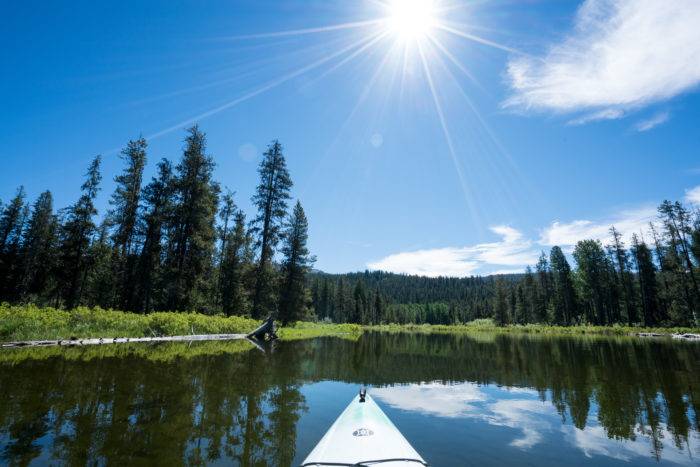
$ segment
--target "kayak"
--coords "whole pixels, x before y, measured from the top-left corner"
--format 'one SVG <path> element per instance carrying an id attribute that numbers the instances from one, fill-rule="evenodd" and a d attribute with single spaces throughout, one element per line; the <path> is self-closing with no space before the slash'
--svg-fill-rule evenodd
<path id="1" fill-rule="evenodd" d="M 320 466 L 372 466 L 381 464 L 382 467 L 414 467 L 428 465 L 369 395 L 363 390 L 356 396 L 331 427 L 301 465 L 301 467 Z"/>

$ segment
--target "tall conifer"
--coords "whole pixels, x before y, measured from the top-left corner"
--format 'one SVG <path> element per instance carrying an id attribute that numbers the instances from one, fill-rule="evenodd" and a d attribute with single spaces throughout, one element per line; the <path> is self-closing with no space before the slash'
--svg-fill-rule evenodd
<path id="1" fill-rule="evenodd" d="M 116 188 L 111 198 L 110 203 L 112 207 L 107 217 L 109 225 L 112 229 L 112 242 L 115 249 L 113 269 L 115 275 L 116 291 L 116 304 L 123 309 L 131 309 L 133 305 L 133 276 L 137 258 L 134 245 L 137 234 L 139 206 L 142 192 L 141 188 L 144 168 L 146 163 L 146 154 L 147 142 L 143 137 L 136 140 L 130 141 L 122 151 L 120 155 L 126 166 L 122 174 L 115 177 Z"/>
<path id="2" fill-rule="evenodd" d="M 279 316 L 283 324 L 298 320 L 309 315 L 308 305 L 310 301 L 308 291 L 306 287 L 306 276 L 315 260 L 310 254 L 307 246 L 308 236 L 308 222 L 301 204 L 297 201 L 284 232 L 284 244 L 282 248 L 283 255 L 281 289 L 279 304 Z"/>
<path id="3" fill-rule="evenodd" d="M 61 278 L 63 289 L 63 298 L 65 306 L 70 309 L 76 307 L 80 302 L 84 281 L 87 274 L 88 260 L 88 251 L 92 237 L 96 229 L 93 219 L 97 214 L 94 202 L 100 189 L 99 187 L 102 177 L 100 173 L 101 157 L 97 156 L 92 161 L 86 174 L 86 178 L 81 188 L 82 193 L 77 202 L 66 210 L 64 222 L 61 229 L 60 264 Z"/>
<path id="4" fill-rule="evenodd" d="M 168 265 L 168 308 L 172 310 L 183 310 L 204 309 L 206 302 L 205 294 L 207 273 L 211 272 L 212 260 L 216 238 L 215 221 L 218 203 L 219 185 L 213 180 L 214 162 L 212 157 L 206 154 L 206 136 L 195 126 L 189 129 L 182 158 L 176 169 L 177 174 L 174 183 L 176 202 L 174 209 L 172 235 L 170 242 Z"/>
<path id="5" fill-rule="evenodd" d="M 276 273 L 272 263 L 276 248 L 279 241 L 283 222 L 286 214 L 287 202 L 290 198 L 289 192 L 292 186 L 292 181 L 286 166 L 286 162 L 279 141 L 273 141 L 265 152 L 258 170 L 260 180 L 252 200 L 258 211 L 257 216 L 253 219 L 252 232 L 255 236 L 259 256 L 257 266 L 253 297 L 252 312 L 254 318 L 259 318 L 264 314 L 273 312 L 276 305 L 274 284 L 276 280 Z"/>

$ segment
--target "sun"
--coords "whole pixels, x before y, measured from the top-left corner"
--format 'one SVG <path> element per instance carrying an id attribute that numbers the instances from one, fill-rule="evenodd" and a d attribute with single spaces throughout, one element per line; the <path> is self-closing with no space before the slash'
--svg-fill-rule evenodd
<path id="1" fill-rule="evenodd" d="M 434 0 L 390 0 L 387 4 L 387 25 L 390 32 L 399 38 L 406 41 L 412 41 L 419 40 L 429 34 L 436 24 L 436 9 Z"/>

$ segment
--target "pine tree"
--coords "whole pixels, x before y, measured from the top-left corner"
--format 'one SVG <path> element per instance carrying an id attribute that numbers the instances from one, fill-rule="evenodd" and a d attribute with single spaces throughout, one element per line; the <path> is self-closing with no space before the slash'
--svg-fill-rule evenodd
<path id="1" fill-rule="evenodd" d="M 163 243 L 168 231 L 169 226 L 173 225 L 172 219 L 174 207 L 173 203 L 174 183 L 172 164 L 166 159 L 162 159 L 157 165 L 157 174 L 144 189 L 142 196 L 145 205 L 139 228 L 142 246 L 137 263 L 136 274 L 135 310 L 148 312 L 165 306 L 163 278 Z"/>
<path id="2" fill-rule="evenodd" d="M 112 308 L 115 295 L 114 291 L 117 286 L 118 277 L 113 274 L 114 270 L 114 266 L 120 258 L 118 250 L 114 249 L 110 243 L 108 234 L 109 226 L 109 222 L 105 221 L 99 226 L 97 239 L 91 243 L 88 250 L 86 263 L 85 267 L 87 272 L 84 287 L 83 302 L 89 306 L 93 307 L 98 306 L 104 308 Z"/>
<path id="3" fill-rule="evenodd" d="M 688 322 L 698 323 L 698 309 L 700 302 L 700 292 L 694 270 L 694 266 L 690 257 L 690 250 L 688 236 L 690 232 L 689 212 L 678 202 L 664 201 L 658 210 L 670 243 L 670 258 L 675 266 L 676 276 L 683 284 L 682 286 L 685 292 L 688 310 Z"/>
<path id="4" fill-rule="evenodd" d="M 343 276 L 340 276 L 337 281 L 335 299 L 333 320 L 338 323 L 347 322 L 350 320 L 350 316 L 351 310 L 348 306 L 347 293 L 348 293 L 346 281 Z"/>
<path id="5" fill-rule="evenodd" d="M 609 263 L 600 241 L 594 240 L 584 240 L 577 243 L 573 254 L 578 266 L 578 274 L 581 291 L 580 295 L 585 306 L 587 320 L 597 325 L 612 324 L 610 304 L 607 299 L 609 294 L 608 267 Z"/>
<path id="6" fill-rule="evenodd" d="M 653 222 L 649 222 L 649 228 L 654 244 L 654 253 L 656 257 L 656 263 L 659 269 L 659 275 L 662 288 L 661 292 L 659 295 L 659 305 L 662 311 L 662 314 L 668 315 L 669 313 L 670 305 L 669 305 L 671 293 L 669 281 L 667 277 L 667 265 L 666 265 L 664 249 L 661 243 L 660 237 Z"/>
<path id="7" fill-rule="evenodd" d="M 553 279 L 554 323 L 561 325 L 569 325 L 577 319 L 577 312 L 576 295 L 573 282 L 571 268 L 567 260 L 560 247 L 554 246 L 550 253 L 550 261 Z"/>
<path id="8" fill-rule="evenodd" d="M 660 313 L 658 309 L 658 298 L 656 279 L 656 268 L 653 262 L 651 251 L 643 241 L 640 241 L 635 233 L 632 238 L 632 253 L 637 271 L 637 276 L 639 283 L 643 316 L 643 321 L 645 326 L 656 326 L 660 320 Z"/>
<path id="9" fill-rule="evenodd" d="M 366 324 L 366 312 L 365 314 L 367 298 L 364 283 L 362 280 L 357 280 L 353 293 L 354 307 L 351 319 L 350 321 L 354 323 L 361 324 Z"/>
<path id="10" fill-rule="evenodd" d="M 517 306 L 516 287 L 512 284 L 508 284 L 508 301 L 507 299 L 508 307 L 508 314 L 514 322 L 517 314 Z"/>
<path id="11" fill-rule="evenodd" d="M 498 326 L 505 326 L 508 322 L 508 314 L 507 293 L 505 281 L 500 277 L 495 280 L 495 286 L 493 312 L 494 320 Z"/>
<path id="12" fill-rule="evenodd" d="M 604 280 L 606 284 L 605 293 L 605 302 L 608 307 L 608 324 L 617 323 L 622 322 L 622 316 L 621 307 L 623 292 L 621 288 L 622 281 L 616 267 L 616 262 L 614 249 L 608 245 L 605 247 L 606 257 L 606 262 L 604 272 Z"/>
<path id="13" fill-rule="evenodd" d="M 521 282 L 516 286 L 515 299 L 515 312 L 513 316 L 513 322 L 517 324 L 524 324 L 527 322 L 526 318 L 527 310 L 526 312 L 527 307 L 523 283 Z"/>
<path id="14" fill-rule="evenodd" d="M 253 298 L 253 305 L 252 314 L 254 318 L 259 318 L 264 314 L 272 312 L 275 307 L 274 283 L 276 275 L 272 263 L 276 247 L 280 238 L 282 223 L 286 214 L 287 202 L 290 198 L 289 192 L 292 186 L 292 182 L 286 166 L 286 162 L 279 141 L 273 141 L 265 153 L 262 161 L 258 170 L 260 181 L 252 200 L 258 211 L 257 215 L 253 221 L 252 231 L 256 238 L 256 244 L 259 254 Z"/>
<path id="15" fill-rule="evenodd" d="M 239 209 L 235 214 L 233 232 L 229 233 L 225 246 L 225 250 L 221 267 L 221 302 L 222 310 L 227 316 L 234 315 L 248 315 L 250 306 L 248 292 L 246 288 L 246 277 L 250 264 L 250 240 L 245 227 L 245 216 Z"/>
<path id="16" fill-rule="evenodd" d="M 174 222 L 168 261 L 168 308 L 172 310 L 203 310 L 206 304 L 207 274 L 211 272 L 214 249 L 216 239 L 215 222 L 218 204 L 219 186 L 212 178 L 215 165 L 212 157 L 206 154 L 206 136 L 195 126 L 188 130 L 182 160 L 176 168 L 177 175 L 174 181 L 176 200 L 173 219 Z"/>
<path id="17" fill-rule="evenodd" d="M 308 305 L 309 301 L 308 292 L 306 288 L 306 276 L 315 260 L 310 254 L 307 246 L 308 236 L 308 222 L 301 204 L 297 201 L 283 234 L 284 242 L 282 249 L 283 256 L 281 290 L 279 302 L 279 316 L 283 325 L 300 319 L 309 315 Z"/>
<path id="18" fill-rule="evenodd" d="M 115 274 L 116 294 L 116 304 L 123 309 L 132 309 L 134 299 L 133 276 L 137 258 L 134 245 L 137 234 L 137 225 L 143 173 L 146 162 L 146 153 L 147 143 L 144 137 L 134 141 L 129 141 L 126 148 L 122 150 L 120 157 L 126 164 L 123 173 L 115 177 L 116 188 L 111 198 L 110 203 L 112 207 L 107 217 L 109 225 L 113 230 L 112 235 L 112 240 L 115 250 L 113 269 Z"/>
<path id="19" fill-rule="evenodd" d="M 629 271 L 629 259 L 628 254 L 624 247 L 624 242 L 621 240 L 622 236 L 614 226 L 609 229 L 613 242 L 611 246 L 613 254 L 614 261 L 617 267 L 617 276 L 619 289 L 622 293 L 622 298 L 628 322 L 630 326 L 638 320 L 636 305 L 634 298 L 633 284 L 631 275 Z"/>
<path id="20" fill-rule="evenodd" d="M 15 196 L 9 204 L 4 208 L 0 217 L 0 297 L 4 297 L 8 299 L 14 299 L 18 288 L 18 273 L 17 268 L 20 252 L 19 252 L 24 225 L 28 216 L 28 208 L 25 203 L 26 194 L 23 187 L 19 187 Z"/>
<path id="21" fill-rule="evenodd" d="M 372 324 L 380 324 L 384 321 L 385 315 L 385 306 L 379 288 L 376 288 L 374 298 L 374 311 L 372 319 Z M 453 322 L 457 320 L 455 319 Z"/>
<path id="22" fill-rule="evenodd" d="M 217 228 L 219 247 L 218 270 L 218 275 L 216 295 L 216 304 L 221 306 L 222 297 L 224 292 L 223 287 L 223 269 L 226 253 L 227 244 L 230 234 L 230 224 L 234 219 L 237 208 L 234 199 L 234 193 L 228 190 L 223 195 L 221 201 L 221 207 L 219 211 L 219 218 L 221 223 Z"/>
<path id="23" fill-rule="evenodd" d="M 324 319 L 332 319 L 333 314 L 331 309 L 332 297 L 332 293 L 330 289 L 330 281 L 325 277 L 322 281 L 321 291 L 320 292 L 319 303 L 316 309 L 319 318 Z"/>
<path id="24" fill-rule="evenodd" d="M 65 221 L 61 228 L 60 263 L 59 268 L 62 274 L 59 280 L 63 286 L 63 298 L 65 306 L 70 309 L 76 307 L 80 302 L 84 281 L 87 274 L 88 258 L 88 251 L 91 239 L 96 229 L 93 219 L 97 212 L 94 202 L 99 190 L 99 186 L 102 178 L 100 171 L 101 157 L 97 156 L 92 161 L 86 174 L 86 179 L 81 188 L 82 193 L 78 201 L 65 212 Z"/>
<path id="25" fill-rule="evenodd" d="M 548 320 L 547 312 L 551 301 L 552 293 L 552 287 L 551 272 L 546 254 L 542 251 L 536 267 L 539 290 L 538 298 L 535 307 L 535 317 L 537 322 L 544 323 Z"/>
<path id="26" fill-rule="evenodd" d="M 53 198 L 50 190 L 41 193 L 34 204 L 22 241 L 21 256 L 22 273 L 20 278 L 19 299 L 23 301 L 41 302 L 49 296 L 52 280 L 51 275 L 55 268 L 57 233 L 58 226 L 56 217 L 53 212 Z"/>
<path id="27" fill-rule="evenodd" d="M 4 252 L 8 244 L 18 240 L 21 234 L 21 222 L 23 210 L 25 209 L 25 202 L 26 194 L 23 186 L 20 185 L 15 196 L 9 204 L 5 206 L 0 217 L 0 253 Z"/>
<path id="28" fill-rule="evenodd" d="M 535 322 L 535 309 L 538 298 L 538 292 L 534 275 L 530 266 L 527 265 L 523 281 L 524 291 L 524 308 L 525 310 L 523 318 L 523 323 L 531 323 Z"/>

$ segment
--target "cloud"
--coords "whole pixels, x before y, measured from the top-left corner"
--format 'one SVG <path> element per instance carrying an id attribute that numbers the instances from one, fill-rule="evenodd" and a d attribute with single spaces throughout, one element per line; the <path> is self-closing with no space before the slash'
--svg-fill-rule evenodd
<path id="1" fill-rule="evenodd" d="M 535 239 L 527 238 L 521 231 L 506 225 L 495 226 L 490 228 L 493 233 L 501 237 L 500 241 L 459 247 L 449 247 L 402 252 L 389 255 L 379 260 L 366 264 L 370 270 L 380 270 L 397 273 L 435 277 L 439 276 L 456 277 L 465 277 L 475 275 L 504 275 L 522 273 L 527 266 L 532 266 L 536 263 L 541 252 L 558 245 L 567 253 L 571 253 L 578 241 L 590 239 L 597 240 L 606 245 L 611 243 L 610 228 L 614 226 L 627 246 L 631 245 L 633 233 L 649 242 L 650 222 L 660 229 L 656 205 L 647 204 L 631 209 L 621 210 L 613 215 L 595 220 L 581 219 L 566 222 L 554 221 L 539 231 L 539 237 Z M 700 207 L 700 185 L 685 191 L 685 201 Z"/>
<path id="2" fill-rule="evenodd" d="M 508 388 L 498 388 L 496 394 L 485 392 L 475 383 L 462 383 L 451 385 L 428 383 L 372 389 L 370 395 L 395 408 L 443 418 L 465 418 L 481 420 L 491 425 L 517 429 L 523 432 L 521 436 L 511 441 L 510 445 L 523 449 L 529 448 L 542 441 L 542 431 L 551 430 L 549 421 L 543 418 L 554 413 L 552 406 L 539 400 L 536 392 L 532 390 L 518 389 L 512 391 Z M 530 398 L 500 399 L 503 393 L 519 394 Z"/>
<path id="3" fill-rule="evenodd" d="M 594 121 L 605 120 L 612 120 L 619 119 L 625 116 L 625 112 L 619 109 L 605 109 L 600 111 L 589 114 L 584 115 L 568 122 L 571 125 L 583 125 Z"/>
<path id="4" fill-rule="evenodd" d="M 528 449 L 541 442 L 543 437 L 543 432 L 551 429 L 551 424 L 545 417 L 552 414 L 552 406 L 540 400 L 524 399 L 507 399 L 497 401 L 489 406 L 491 413 L 486 418 L 490 424 L 497 426 L 503 426 L 518 429 L 522 431 L 522 436 L 511 441 L 510 445 L 516 447 L 523 449 Z"/>
<path id="5" fill-rule="evenodd" d="M 522 272 L 526 265 L 534 263 L 537 259 L 537 252 L 533 248 L 532 241 L 524 239 L 521 232 L 509 226 L 495 226 L 490 230 L 503 238 L 499 242 L 485 243 L 464 247 L 450 247 L 398 253 L 368 264 L 369 269 L 434 277 L 441 276 L 462 277 L 472 275 L 478 271 L 493 266 L 506 266 L 511 273 L 518 266 Z"/>
<path id="6" fill-rule="evenodd" d="M 599 221 L 581 220 L 576 220 L 566 223 L 556 221 L 542 231 L 540 235 L 539 244 L 550 247 L 557 245 L 565 249 L 573 246 L 579 241 L 585 239 L 595 239 L 607 244 L 610 240 L 610 227 L 614 226 L 623 235 L 623 239 L 629 244 L 632 234 L 638 234 L 648 231 L 649 223 L 656 221 L 657 214 L 656 207 L 648 206 L 632 210 L 623 211 L 610 218 Z"/>
<path id="7" fill-rule="evenodd" d="M 403 410 L 410 411 L 447 418 L 454 418 L 467 416 L 475 410 L 474 403 L 484 401 L 488 398 L 476 385 L 469 383 L 457 384 L 448 386 L 436 383 L 420 384 L 415 384 L 404 386 L 381 388 L 376 388 L 371 391 L 372 396 L 393 407 Z"/>
<path id="8" fill-rule="evenodd" d="M 648 435 L 651 431 L 651 426 L 638 424 L 635 428 L 637 433 L 644 433 L 644 435 L 622 442 L 610 438 L 603 427 L 599 425 L 586 427 L 583 431 L 569 425 L 564 425 L 561 429 L 566 440 L 572 445 L 579 449 L 588 457 L 603 456 L 629 462 L 636 458 L 648 458 L 650 451 L 650 440 Z M 696 465 L 696 460 L 681 449 L 674 442 L 675 436 L 666 424 L 660 423 L 657 429 L 657 438 L 661 445 L 660 450 L 662 457 L 663 463 L 683 465 Z M 687 440 L 687 449 L 689 453 L 696 452 L 700 444 L 700 437 L 695 433 L 691 433 Z"/>
<path id="9" fill-rule="evenodd" d="M 649 460 L 651 427 L 637 423 L 635 427 L 636 438 L 625 440 L 610 438 L 604 427 L 600 425 L 593 413 L 589 416 L 587 426 L 581 429 L 562 419 L 553 403 L 541 400 L 538 391 L 529 388 L 499 387 L 468 382 L 449 384 L 431 382 L 370 389 L 372 397 L 394 408 L 431 417 L 469 420 L 476 423 L 485 423 L 491 426 L 508 428 L 501 433 L 504 439 L 510 439 L 509 445 L 524 451 L 545 442 L 549 445 L 553 443 L 567 444 L 581 451 L 586 457 L 600 461 L 601 457 L 620 460 L 632 463 L 636 460 Z M 696 461 L 690 453 L 697 452 L 700 447 L 700 434 L 693 432 L 687 437 L 685 450 L 675 444 L 676 437 L 666 424 L 660 423 L 657 431 L 658 439 L 662 445 L 662 462 L 671 464 L 696 465 Z"/>
<path id="10" fill-rule="evenodd" d="M 696 0 L 586 0 L 577 11 L 573 29 L 558 43 L 552 44 L 543 58 L 521 57 L 512 59 L 508 64 L 507 75 L 513 94 L 504 102 L 505 107 L 562 113 L 583 112 L 582 122 L 605 118 L 618 118 L 628 110 L 637 109 L 652 103 L 663 101 L 690 90 L 700 82 L 700 3 Z"/>
<path id="11" fill-rule="evenodd" d="M 670 117 L 669 112 L 660 112 L 652 116 L 651 118 L 638 122 L 635 127 L 639 132 L 645 132 L 650 130 L 668 121 Z"/>
<path id="12" fill-rule="evenodd" d="M 500 236 L 500 241 L 461 247 L 448 247 L 396 253 L 366 265 L 370 270 L 382 270 L 390 272 L 433 277 L 441 276 L 456 277 L 465 277 L 477 274 L 514 274 L 523 272 L 528 265 L 532 266 L 537 262 L 540 252 L 559 245 L 565 252 L 571 252 L 576 244 L 581 240 L 590 239 L 599 240 L 604 244 L 610 244 L 610 227 L 614 226 L 622 235 L 623 241 L 630 246 L 632 234 L 646 234 L 649 230 L 649 222 L 657 223 L 657 209 L 650 205 L 622 211 L 612 216 L 597 220 L 584 219 L 567 222 L 555 221 L 541 230 L 537 241 L 528 239 L 518 230 L 508 226 L 491 227 L 491 231 Z M 686 191 L 686 200 L 700 205 L 700 186 Z"/>
<path id="13" fill-rule="evenodd" d="M 700 205 L 700 186 L 696 186 L 696 187 L 686 190 L 685 196 L 685 200 L 690 203 L 697 204 L 695 205 Z"/>

